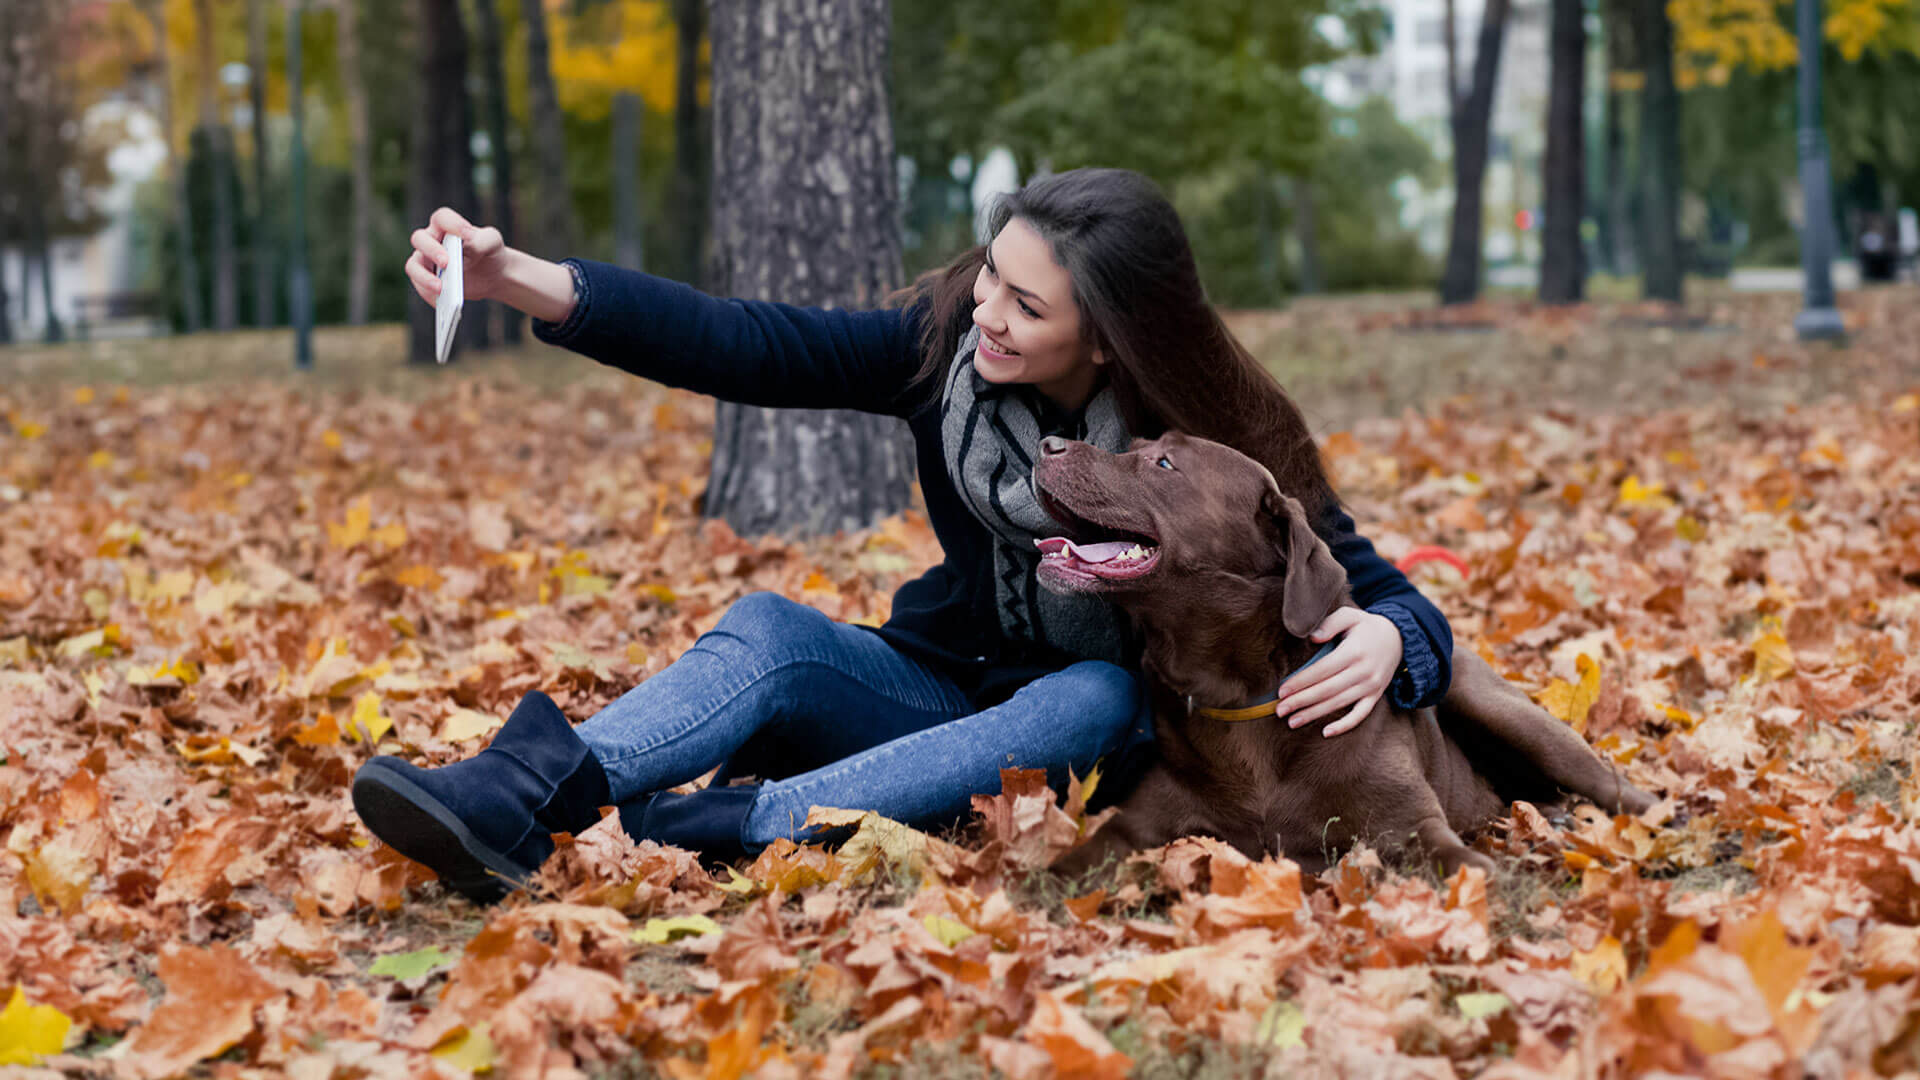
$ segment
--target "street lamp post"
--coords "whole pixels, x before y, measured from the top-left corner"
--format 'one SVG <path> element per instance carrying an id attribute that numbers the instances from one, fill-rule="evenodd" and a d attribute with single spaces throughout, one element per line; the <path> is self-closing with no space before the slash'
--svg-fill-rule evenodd
<path id="1" fill-rule="evenodd" d="M 312 340 L 313 323 L 311 285 L 306 254 L 306 150 L 304 140 L 301 30 L 306 0 L 290 0 L 287 45 L 288 59 L 289 103 L 293 121 L 292 141 L 289 276 L 289 305 L 296 338 L 295 366 L 297 370 L 309 370 L 313 367 Z"/>
<path id="2" fill-rule="evenodd" d="M 1821 0 L 1797 0 L 1799 126 L 1798 131 L 1799 174 L 1803 193 L 1802 261 L 1805 280 L 1803 308 L 1794 321 L 1800 340 L 1832 340 L 1844 337 L 1844 324 L 1836 307 L 1830 267 L 1835 249 L 1828 156 L 1820 117 Z"/>

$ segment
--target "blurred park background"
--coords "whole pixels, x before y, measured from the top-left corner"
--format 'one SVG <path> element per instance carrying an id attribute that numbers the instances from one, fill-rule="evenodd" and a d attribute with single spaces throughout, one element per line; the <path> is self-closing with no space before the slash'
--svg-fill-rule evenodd
<path id="1" fill-rule="evenodd" d="M 429 315 L 402 276 L 409 232 L 440 204 L 501 227 L 509 243 L 551 258 L 576 255 L 626 264 L 725 293 L 737 280 L 714 236 L 729 168 L 760 169 L 751 153 L 716 144 L 715 91 L 780 97 L 781 54 L 821 53 L 826 66 L 788 65 L 875 101 L 778 127 L 795 187 L 835 138 L 879 136 L 879 184 L 854 176 L 848 199 L 879 202 L 900 254 L 888 288 L 966 248 L 982 201 L 1040 172 L 1098 163 L 1146 171 L 1176 198 L 1215 302 L 1235 309 L 1274 309 L 1311 292 L 1398 291 L 1466 302 L 1489 289 L 1565 302 L 1586 295 L 1682 300 L 1688 277 L 1737 289 L 1797 289 L 1808 203 L 1799 164 L 1795 6 L 1766 0 L 867 0 L 817 4 L 814 29 L 789 22 L 715 50 L 716 17 L 702 0 L 6 0 L 0 25 L 0 344 L 289 326 L 307 289 L 318 325 L 415 322 L 413 360 Z M 1920 200 L 1920 12 L 1913 0 L 1825 0 L 1817 49 L 1832 195 L 1812 212 L 1828 226 L 1840 286 L 1894 277 L 1919 241 L 1908 205 Z M 463 349 L 521 342 L 522 319 L 470 309 Z"/>

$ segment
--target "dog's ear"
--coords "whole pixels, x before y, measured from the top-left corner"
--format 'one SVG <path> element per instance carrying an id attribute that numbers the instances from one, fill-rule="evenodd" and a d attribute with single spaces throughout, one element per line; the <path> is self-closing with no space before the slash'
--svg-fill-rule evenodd
<path id="1" fill-rule="evenodd" d="M 1283 624 L 1289 635 L 1304 639 L 1341 601 L 1347 585 L 1347 574 L 1333 557 L 1327 545 L 1313 530 L 1302 505 L 1296 498 L 1281 493 L 1276 486 L 1269 486 L 1262 499 L 1262 509 L 1276 531 L 1279 550 L 1285 566 L 1282 606 Z"/>

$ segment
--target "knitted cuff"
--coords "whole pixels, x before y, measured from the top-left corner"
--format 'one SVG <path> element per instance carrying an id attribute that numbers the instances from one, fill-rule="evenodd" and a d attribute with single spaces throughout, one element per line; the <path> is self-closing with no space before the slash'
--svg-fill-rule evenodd
<path id="1" fill-rule="evenodd" d="M 572 278 L 575 294 L 575 303 L 572 310 L 564 321 L 557 324 L 536 318 L 531 320 L 532 331 L 536 339 L 550 345 L 563 346 L 576 334 L 585 321 L 590 307 L 591 293 L 586 273 L 577 259 L 567 258 L 560 264 L 568 269 Z"/>
<path id="2" fill-rule="evenodd" d="M 1437 686 L 1439 672 L 1439 662 L 1423 629 L 1405 606 L 1393 601 L 1381 601 L 1368 610 L 1389 619 L 1400 632 L 1403 643 L 1403 660 L 1389 687 L 1388 696 L 1391 703 L 1402 710 L 1422 707 L 1424 698 Z"/>

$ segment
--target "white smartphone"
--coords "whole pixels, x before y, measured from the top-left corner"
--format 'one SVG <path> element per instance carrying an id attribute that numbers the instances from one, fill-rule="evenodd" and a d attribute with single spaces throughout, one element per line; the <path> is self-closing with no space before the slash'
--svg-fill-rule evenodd
<path id="1" fill-rule="evenodd" d="M 441 289 L 436 304 L 436 328 L 435 353 L 437 363 L 444 364 L 448 359 L 462 312 L 464 295 L 462 242 L 458 236 L 448 234 L 442 242 L 449 254 L 449 262 L 438 274 Z"/>

